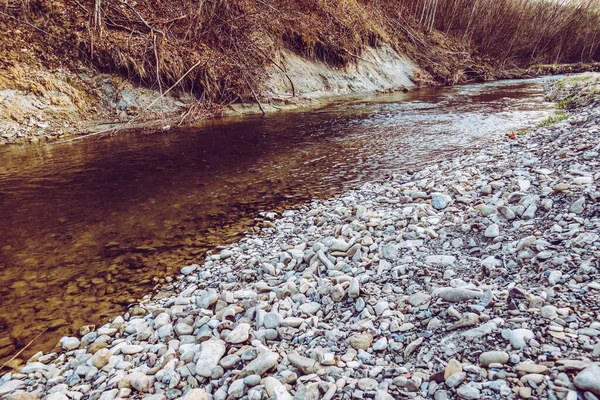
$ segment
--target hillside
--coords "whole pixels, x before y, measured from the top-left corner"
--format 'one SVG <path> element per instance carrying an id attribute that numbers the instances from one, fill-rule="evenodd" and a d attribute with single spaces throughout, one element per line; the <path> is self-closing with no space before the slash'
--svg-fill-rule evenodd
<path id="1" fill-rule="evenodd" d="M 579 64 L 574 69 L 590 69 L 589 63 L 600 60 L 600 18 L 598 1 L 567 2 L 517 1 L 489 4 L 474 0 L 340 0 L 336 1 L 302 0 L 176 1 L 172 2 L 96 0 L 21 1 L 9 0 L 0 7 L 0 117 L 3 121 L 2 141 L 49 139 L 65 134 L 104 129 L 98 121 L 161 121 L 160 126 L 193 121 L 222 113 L 232 103 L 257 103 L 262 111 L 306 103 L 306 97 L 402 89 L 420 85 L 451 84 L 549 72 L 542 68 L 527 69 L 538 64 Z"/>

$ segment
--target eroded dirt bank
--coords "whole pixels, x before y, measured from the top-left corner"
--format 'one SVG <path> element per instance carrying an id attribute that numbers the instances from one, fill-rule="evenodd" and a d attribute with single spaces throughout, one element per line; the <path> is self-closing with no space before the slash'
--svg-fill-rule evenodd
<path id="1" fill-rule="evenodd" d="M 0 91 L 0 143 L 35 142 L 45 142 L 71 138 L 78 135 L 109 133 L 111 128 L 129 129 L 144 128 L 158 130 L 226 114 L 233 115 L 284 110 L 300 107 L 323 105 L 340 95 L 361 94 L 415 89 L 423 76 L 428 75 L 405 56 L 400 55 L 390 47 L 383 46 L 377 49 L 370 48 L 347 67 L 334 68 L 322 62 L 305 59 L 290 52 L 282 52 L 274 65 L 266 69 L 268 78 L 257 102 L 199 107 L 196 100 L 191 95 L 171 94 L 162 97 L 159 91 L 141 87 L 115 75 L 70 72 L 12 68 L 8 70 L 4 85 L 6 89 Z"/>

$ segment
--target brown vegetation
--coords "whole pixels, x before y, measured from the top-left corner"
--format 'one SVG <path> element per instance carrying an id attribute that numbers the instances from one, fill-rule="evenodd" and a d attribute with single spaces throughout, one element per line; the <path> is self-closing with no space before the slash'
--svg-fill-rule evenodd
<path id="1" fill-rule="evenodd" d="M 415 61 L 439 83 L 454 83 L 498 77 L 505 70 L 532 64 L 574 62 L 600 59 L 600 14 L 597 0 L 573 1 L 511 0 L 499 2 L 483 0 L 176 0 L 165 2 L 154 0 L 57 0 L 7 0 L 0 8 L 0 70 L 12 62 L 39 62 L 50 67 L 88 65 L 109 72 L 119 72 L 132 80 L 163 91 L 179 82 L 178 89 L 192 92 L 197 98 L 223 103 L 255 98 L 264 82 L 266 65 L 274 65 L 277 51 L 283 49 L 342 68 L 357 59 L 365 47 L 387 44 Z"/>
<path id="2" fill-rule="evenodd" d="M 415 17 L 425 9 L 436 16 L 434 26 L 441 31 L 459 38 L 472 41 L 481 53 L 503 63 L 509 62 L 518 64 L 583 62 L 600 59 L 600 3 L 596 0 L 520 0 L 498 1 L 474 0 L 404 0 L 404 3 L 412 3 L 410 9 Z M 424 18 L 420 18 L 421 24 L 428 21 Z"/>

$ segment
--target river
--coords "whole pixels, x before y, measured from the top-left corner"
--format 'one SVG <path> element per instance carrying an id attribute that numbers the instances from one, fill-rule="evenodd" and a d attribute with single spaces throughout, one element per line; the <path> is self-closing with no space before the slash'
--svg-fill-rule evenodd
<path id="1" fill-rule="evenodd" d="M 445 155 L 483 145 L 489 139 L 537 123 L 554 112 L 554 106 L 543 99 L 542 78 L 440 88 L 428 88 L 406 93 L 385 94 L 343 99 L 320 109 L 247 116 L 210 121 L 197 127 L 150 134 L 131 132 L 99 140 L 85 140 L 59 144 L 8 146 L 0 149 L 0 360 L 6 360 L 41 332 L 45 332 L 21 355 L 26 357 L 38 350 L 50 351 L 62 335 L 75 333 L 82 324 L 101 324 L 162 284 L 165 278 L 189 263 L 200 263 L 207 250 L 233 241 L 255 225 L 258 212 L 297 206 L 311 199 L 326 198 L 405 169 L 417 168 Z"/>

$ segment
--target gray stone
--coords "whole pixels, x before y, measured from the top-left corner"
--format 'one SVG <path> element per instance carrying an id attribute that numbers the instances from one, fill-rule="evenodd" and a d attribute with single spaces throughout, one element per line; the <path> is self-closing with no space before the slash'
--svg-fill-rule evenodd
<path id="1" fill-rule="evenodd" d="M 451 265 L 455 263 L 456 261 L 456 257 L 447 255 L 430 255 L 425 258 L 425 262 L 426 264 L 437 265 Z"/>
<path id="2" fill-rule="evenodd" d="M 477 389 L 467 384 L 464 384 L 458 388 L 456 392 L 457 392 L 458 397 L 466 399 L 479 399 L 480 397 L 480 391 Z"/>
<path id="3" fill-rule="evenodd" d="M 206 377 L 210 377 L 213 369 L 217 367 L 221 358 L 225 352 L 226 348 L 225 343 L 221 340 L 211 339 L 201 343 L 200 348 L 200 354 L 196 366 L 196 373 L 201 376 Z"/>
<path id="4" fill-rule="evenodd" d="M 461 371 L 462 372 L 457 372 L 449 376 L 445 381 L 446 385 L 451 388 L 457 387 L 459 385 L 465 380 L 467 375 L 466 373 Z"/>
<path id="5" fill-rule="evenodd" d="M 279 354 L 272 352 L 268 351 L 260 354 L 243 369 L 240 373 L 240 377 L 245 377 L 251 375 L 259 375 L 261 376 L 267 371 L 274 367 L 277 363 L 279 359 Z"/>
<path id="6" fill-rule="evenodd" d="M 301 305 L 300 304 L 299 310 L 304 313 L 310 315 L 315 314 L 321 307 L 320 303 L 314 302 L 309 302 Z"/>
<path id="7" fill-rule="evenodd" d="M 509 359 L 508 353 L 501 351 L 489 351 L 482 353 L 479 357 L 479 361 L 482 366 L 486 367 L 493 363 L 503 364 L 507 363 Z"/>
<path id="8" fill-rule="evenodd" d="M 384 258 L 389 260 L 393 260 L 397 259 L 398 255 L 398 247 L 395 245 L 389 244 L 387 244 L 382 247 L 382 254 Z"/>
<path id="9" fill-rule="evenodd" d="M 585 208 L 585 197 L 580 197 L 579 199 L 572 204 L 570 208 L 570 212 L 577 214 L 580 214 L 584 212 Z"/>
<path id="10" fill-rule="evenodd" d="M 600 366 L 593 364 L 583 370 L 575 377 L 573 382 L 578 389 L 591 392 L 596 396 L 600 396 Z"/>
<path id="11" fill-rule="evenodd" d="M 431 194 L 432 202 L 432 207 L 438 210 L 440 210 L 445 209 L 452 200 L 452 199 L 449 195 L 435 192 Z"/>

